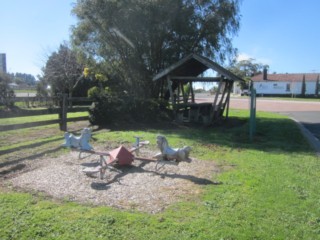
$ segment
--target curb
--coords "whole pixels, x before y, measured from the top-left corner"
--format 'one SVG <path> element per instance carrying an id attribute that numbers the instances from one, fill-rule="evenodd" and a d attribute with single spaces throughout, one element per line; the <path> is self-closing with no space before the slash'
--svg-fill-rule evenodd
<path id="1" fill-rule="evenodd" d="M 319 139 L 316 138 L 308 129 L 304 127 L 302 123 L 293 118 L 290 118 L 294 121 L 295 121 L 302 133 L 309 143 L 314 149 L 317 156 L 320 157 L 320 143 Z"/>

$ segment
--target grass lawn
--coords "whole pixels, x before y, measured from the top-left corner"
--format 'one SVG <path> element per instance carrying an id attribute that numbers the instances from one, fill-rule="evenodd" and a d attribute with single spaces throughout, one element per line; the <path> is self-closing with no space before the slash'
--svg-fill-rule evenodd
<path id="1" fill-rule="evenodd" d="M 172 146 L 190 145 L 194 148 L 190 156 L 205 161 L 215 161 L 221 169 L 221 174 L 212 174 L 212 180 L 221 184 L 204 185 L 202 197 L 196 200 L 183 199 L 159 214 L 150 214 L 133 211 L 119 210 L 107 207 L 83 205 L 67 201 L 54 200 L 41 193 L 21 193 L 3 184 L 0 193 L 0 239 L 167 239 L 314 239 L 319 239 L 320 233 L 320 167 L 319 160 L 302 136 L 294 122 L 286 117 L 269 113 L 257 113 L 257 133 L 252 143 L 248 138 L 248 112 L 241 110 L 231 110 L 229 125 L 211 128 L 193 127 L 164 128 L 154 127 L 124 129 L 99 130 L 94 132 L 92 145 L 113 141 L 117 143 L 124 141 L 133 141 L 133 136 L 140 135 L 155 145 L 155 138 L 158 133 L 165 135 Z M 67 151 L 58 147 L 62 142 L 62 134 L 56 125 L 23 130 L 24 139 L 20 141 L 9 137 L 13 134 L 21 134 L 18 130 L 10 131 L 10 135 L 5 132 L 0 134 L 0 152 L 1 156 L 0 167 L 5 163 L 18 162 L 22 159 L 30 159 L 46 155 L 57 155 Z M 36 141 L 33 136 L 39 136 Z"/>
<path id="2" fill-rule="evenodd" d="M 0 118 L 0 125 L 5 125 L 18 124 L 36 122 L 40 121 L 57 120 L 58 118 L 58 114 L 47 114 L 45 115 L 27 116 L 23 117 L 9 118 Z M 88 112 L 69 112 L 67 115 L 68 118 L 71 118 L 88 116 Z"/>

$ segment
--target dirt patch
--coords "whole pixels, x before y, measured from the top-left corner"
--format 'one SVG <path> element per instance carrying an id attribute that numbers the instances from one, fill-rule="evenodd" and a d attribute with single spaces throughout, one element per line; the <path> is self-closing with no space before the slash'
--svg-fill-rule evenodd
<path id="1" fill-rule="evenodd" d="M 219 184 L 213 180 L 215 174 L 219 172 L 218 168 L 213 162 L 194 159 L 189 162 L 172 163 L 168 162 L 156 162 L 135 160 L 131 166 L 116 168 L 120 171 L 107 170 L 104 180 L 97 176 L 89 176 L 81 171 L 87 167 L 96 167 L 99 163 L 99 157 L 94 155 L 79 159 L 79 152 L 71 152 L 57 158 L 44 158 L 38 161 L 26 162 L 28 170 L 5 180 L 14 187 L 20 188 L 29 191 L 40 191 L 45 193 L 54 198 L 98 205 L 103 205 L 110 206 L 122 209 L 132 209 L 152 213 L 160 212 L 171 204 L 178 201 L 189 199 L 196 199 L 203 190 L 203 185 L 214 184 Z M 156 153 L 146 147 L 140 151 L 140 157 L 149 157 Z"/>

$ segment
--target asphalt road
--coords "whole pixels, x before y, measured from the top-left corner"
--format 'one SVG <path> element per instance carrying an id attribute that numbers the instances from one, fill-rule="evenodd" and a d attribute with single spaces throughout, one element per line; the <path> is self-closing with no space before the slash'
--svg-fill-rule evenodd
<path id="1" fill-rule="evenodd" d="M 284 112 L 280 113 L 283 114 L 295 119 L 296 120 L 299 122 L 313 134 L 316 138 L 320 140 L 320 109 L 319 111 L 303 112 L 302 111 L 296 112 Z"/>

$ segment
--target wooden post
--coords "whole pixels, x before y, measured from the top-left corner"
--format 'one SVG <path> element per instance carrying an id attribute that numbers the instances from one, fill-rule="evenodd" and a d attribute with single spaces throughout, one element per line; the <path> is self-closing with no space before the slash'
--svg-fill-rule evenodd
<path id="1" fill-rule="evenodd" d="M 160 98 L 163 99 L 164 97 L 163 90 L 164 92 L 164 81 L 165 80 L 161 79 L 160 84 Z"/>
<path id="2" fill-rule="evenodd" d="M 229 83 L 229 88 L 228 86 L 229 89 L 226 102 L 227 106 L 226 113 L 226 119 L 228 119 L 229 110 L 230 100 L 230 95 L 232 90 L 233 84 L 233 82 Z"/>
<path id="3" fill-rule="evenodd" d="M 213 109 L 213 120 L 215 120 L 216 114 L 218 109 L 216 109 L 216 105 L 217 105 L 218 98 L 221 88 L 223 82 L 223 78 L 224 78 L 222 75 L 218 86 L 218 87 L 216 95 L 214 101 L 212 105 Z"/>
<path id="4" fill-rule="evenodd" d="M 29 92 L 27 95 L 27 102 L 26 100 L 27 104 L 27 108 L 30 108 L 29 101 Z"/>
<path id="5" fill-rule="evenodd" d="M 60 122 L 59 123 L 61 132 L 62 131 L 67 131 L 67 109 L 68 107 L 67 94 L 62 94 L 60 100 L 60 107 L 59 118 Z"/>
<path id="6" fill-rule="evenodd" d="M 176 98 L 177 104 L 180 104 L 180 89 L 181 87 L 179 81 L 178 83 L 178 93 Z"/>
<path id="7" fill-rule="evenodd" d="M 167 81 L 168 87 L 170 94 L 171 101 L 172 105 L 173 113 L 176 120 L 177 117 L 177 113 L 176 102 L 174 98 L 174 95 L 172 87 L 171 80 L 170 76 L 167 76 Z"/>
<path id="8" fill-rule="evenodd" d="M 256 131 L 256 91 L 252 86 L 251 88 L 250 105 L 250 114 L 249 131 L 249 135 L 250 141 L 252 141 Z"/>
<path id="9" fill-rule="evenodd" d="M 191 95 L 192 103 L 195 103 L 195 98 L 194 94 L 192 81 L 190 81 L 190 89 Z"/>
<path id="10" fill-rule="evenodd" d="M 224 102 L 225 95 L 228 89 L 228 83 L 226 82 L 225 81 L 224 88 L 222 95 L 218 104 L 218 109 L 219 117 L 221 112 L 223 102 Z M 223 110 L 225 106 L 224 104 L 223 108 Z"/>
<path id="11" fill-rule="evenodd" d="M 182 95 L 183 103 L 186 104 L 188 100 L 187 99 L 186 95 L 185 95 L 183 83 L 181 81 L 180 86 L 181 84 L 181 89 Z"/>
<path id="12" fill-rule="evenodd" d="M 175 104 L 174 102 L 174 98 L 173 94 L 172 85 L 170 82 L 171 82 L 170 76 L 167 76 L 167 82 L 169 91 L 172 104 L 173 108 Z"/>

